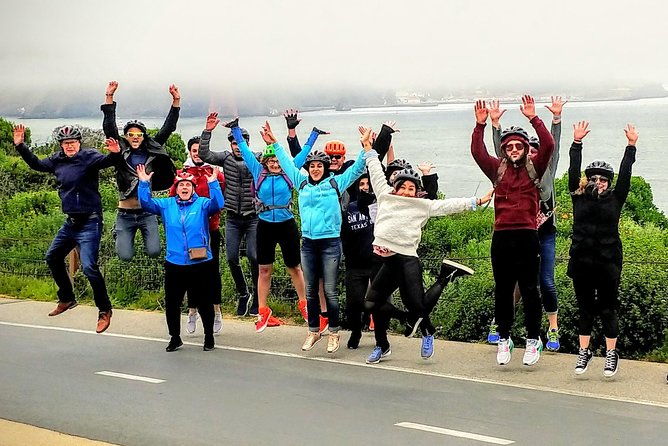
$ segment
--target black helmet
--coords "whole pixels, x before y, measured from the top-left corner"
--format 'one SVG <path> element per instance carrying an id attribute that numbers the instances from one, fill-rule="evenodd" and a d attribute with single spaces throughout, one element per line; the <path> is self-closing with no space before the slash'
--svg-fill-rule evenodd
<path id="1" fill-rule="evenodd" d="M 417 188 L 421 188 L 421 182 L 419 174 L 411 168 L 404 168 L 398 172 L 393 181 L 392 186 L 397 187 L 401 182 L 406 181 L 411 181 L 415 183 Z"/>
<path id="2" fill-rule="evenodd" d="M 187 143 L 187 147 L 188 151 L 190 151 L 193 144 L 200 144 L 200 138 L 199 136 L 195 136 L 195 137 L 190 138 Z"/>
<path id="3" fill-rule="evenodd" d="M 537 149 L 539 148 L 540 143 L 538 138 L 534 136 L 530 136 L 529 139 L 529 145 Z"/>
<path id="4" fill-rule="evenodd" d="M 82 141 L 82 135 L 81 131 L 78 127 L 67 125 L 59 128 L 57 132 L 55 137 L 56 141 L 60 143 L 65 140 L 70 140 L 72 139 Z"/>
<path id="5" fill-rule="evenodd" d="M 244 128 L 240 128 L 242 135 L 242 136 L 246 141 L 247 145 L 249 143 L 250 139 L 250 135 L 248 131 Z M 231 130 L 228 134 L 228 141 L 230 142 L 234 142 L 234 137 L 232 132 Z"/>
<path id="6" fill-rule="evenodd" d="M 147 135 L 147 131 L 146 127 L 143 122 L 136 120 L 131 120 L 126 123 L 123 129 L 123 134 L 126 134 L 129 129 L 133 127 L 139 128 L 144 135 Z"/>
<path id="7" fill-rule="evenodd" d="M 501 139 L 501 144 L 505 143 L 505 140 L 512 136 L 517 136 L 524 140 L 525 143 L 529 144 L 529 136 L 527 132 L 520 127 L 516 126 L 512 126 L 505 129 L 500 133 Z"/>
<path id="8" fill-rule="evenodd" d="M 589 178 L 594 175 L 600 175 L 605 177 L 609 179 L 609 182 L 612 182 L 614 175 L 614 170 L 612 166 L 608 163 L 604 161 L 596 160 L 589 164 L 585 169 L 585 174 L 587 178 Z"/>
<path id="9" fill-rule="evenodd" d="M 322 151 L 317 150 L 311 152 L 307 157 L 304 163 L 307 167 L 310 162 L 319 161 L 323 163 L 328 169 L 330 167 L 331 161 L 330 157 L 326 153 Z"/>
<path id="10" fill-rule="evenodd" d="M 409 169 L 413 167 L 409 162 L 404 159 L 395 159 L 388 164 L 385 172 L 388 182 L 393 172 L 404 169 Z"/>

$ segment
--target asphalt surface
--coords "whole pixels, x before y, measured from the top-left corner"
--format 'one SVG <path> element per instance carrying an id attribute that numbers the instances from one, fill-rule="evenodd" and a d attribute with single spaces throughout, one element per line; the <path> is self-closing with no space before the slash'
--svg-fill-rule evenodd
<path id="1" fill-rule="evenodd" d="M 216 351 L 202 352 L 200 334 L 183 336 L 188 345 L 174 353 L 165 353 L 164 315 L 154 313 L 115 311 L 109 334 L 98 335 L 93 332 L 95 308 L 79 307 L 54 319 L 44 316 L 54 304 L 4 300 L 0 302 L 0 418 L 81 437 L 122 445 L 173 445 L 226 444 L 234 445 L 289 444 L 345 445 L 354 443 L 430 445 L 437 444 L 469 445 L 482 444 L 622 444 L 665 445 L 668 441 L 668 387 L 663 381 L 668 366 L 624 361 L 618 378 L 606 381 L 594 368 L 581 380 L 572 376 L 572 355 L 548 355 L 534 368 L 521 367 L 521 350 L 517 350 L 511 367 L 500 369 L 493 364 L 494 347 L 438 342 L 435 359 L 423 362 L 417 355 L 419 339 L 392 338 L 393 355 L 379 367 L 362 365 L 373 341 L 366 336 L 360 351 L 341 350 L 332 356 L 325 353 L 325 339 L 310 352 L 298 350 L 306 330 L 302 327 L 278 327 L 257 336 L 248 321 L 226 320 Z M 155 383 L 98 374 L 110 371 L 160 381 Z M 457 432 L 435 433 L 396 425 L 410 422 L 431 430 L 448 429 Z M 471 367 L 490 372 L 497 381 L 469 372 Z M 544 388 L 543 375 L 552 376 L 552 385 Z M 460 438 L 452 435 L 483 435 L 491 438 Z M 467 373 L 451 375 L 451 367 Z M 562 362 L 570 367 L 556 373 Z M 461 351 L 470 353 L 460 363 Z M 0 423 L 0 446 L 4 434 Z M 571 386 L 558 385 L 562 380 Z"/>

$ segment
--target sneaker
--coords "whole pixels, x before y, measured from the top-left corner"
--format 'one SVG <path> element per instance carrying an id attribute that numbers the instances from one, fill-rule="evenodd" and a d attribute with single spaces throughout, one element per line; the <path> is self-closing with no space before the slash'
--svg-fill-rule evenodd
<path id="1" fill-rule="evenodd" d="M 237 309 L 237 316 L 242 317 L 247 315 L 249 310 L 250 300 L 250 295 L 246 294 L 239 297 L 239 299 Z"/>
<path id="2" fill-rule="evenodd" d="M 255 325 L 256 333 L 262 333 L 268 325 L 269 319 L 272 314 L 272 310 L 268 307 L 264 307 L 259 309 L 259 313 L 258 318 Z"/>
<path id="3" fill-rule="evenodd" d="M 302 350 L 304 351 L 308 351 L 312 349 L 317 342 L 322 338 L 321 334 L 317 332 L 312 332 L 310 330 L 302 346 Z"/>
<path id="4" fill-rule="evenodd" d="M 422 359 L 427 360 L 433 356 L 434 352 L 433 347 L 434 339 L 434 335 L 427 335 L 422 337 L 421 355 Z"/>
<path id="5" fill-rule="evenodd" d="M 299 301 L 298 302 L 298 307 L 301 314 L 305 321 L 308 322 L 307 305 L 307 301 L 305 300 L 301 300 Z"/>
<path id="6" fill-rule="evenodd" d="M 283 325 L 283 321 L 280 319 L 272 315 L 271 317 L 270 315 L 267 325 L 267 327 L 274 327 L 278 326 Z"/>
<path id="7" fill-rule="evenodd" d="M 526 339 L 526 345 L 525 352 L 523 358 L 523 364 L 527 366 L 531 366 L 537 363 L 540 358 L 540 355 L 543 349 L 543 345 L 542 341 L 539 337 L 538 339 Z"/>
<path id="8" fill-rule="evenodd" d="M 413 337 L 419 327 L 419 326 L 423 319 L 422 317 L 416 317 L 410 314 L 406 318 L 404 334 L 405 337 Z"/>
<path id="9" fill-rule="evenodd" d="M 349 339 L 347 343 L 347 348 L 350 349 L 358 349 L 362 334 L 361 331 L 352 331 Z"/>
<path id="10" fill-rule="evenodd" d="M 605 364 L 603 373 L 605 377 L 611 378 L 617 373 L 618 369 L 619 356 L 615 349 L 611 349 L 606 351 Z"/>
<path id="11" fill-rule="evenodd" d="M 339 350 L 340 344 L 340 335 L 337 333 L 330 333 L 328 337 L 327 353 L 334 353 Z"/>
<path id="12" fill-rule="evenodd" d="M 373 331 L 375 330 L 375 326 L 373 318 L 373 316 L 370 316 L 369 325 L 368 329 L 370 330 L 368 331 Z"/>
<path id="13" fill-rule="evenodd" d="M 171 352 L 175 351 L 180 348 L 183 344 L 182 340 L 181 340 L 180 336 L 173 336 L 170 340 L 169 344 L 168 345 L 165 350 L 167 351 L 165 352 Z"/>
<path id="14" fill-rule="evenodd" d="M 547 340 L 546 346 L 547 350 L 554 351 L 554 352 L 558 351 L 560 347 L 560 343 L 559 338 L 560 338 L 558 329 L 550 329 L 547 334 L 548 342 Z"/>
<path id="15" fill-rule="evenodd" d="M 257 298 L 252 298 L 251 296 L 251 302 L 249 308 L 248 314 L 251 316 L 257 316 L 259 315 L 259 311 Z"/>
<path id="16" fill-rule="evenodd" d="M 324 316 L 320 315 L 319 320 L 320 324 L 319 327 L 319 334 L 321 335 L 327 331 L 328 331 L 329 327 L 329 322 L 327 317 L 322 317 Z"/>
<path id="17" fill-rule="evenodd" d="M 203 347 L 203 351 L 210 351 L 215 349 L 215 344 L 213 334 L 207 334 L 209 335 L 205 335 Z"/>
<path id="18" fill-rule="evenodd" d="M 388 346 L 387 350 L 383 351 L 381 347 L 376 346 L 366 360 L 366 364 L 376 364 L 380 362 L 382 358 L 386 357 L 391 355 L 391 348 Z"/>
<path id="19" fill-rule="evenodd" d="M 187 319 L 186 329 L 187 333 L 192 334 L 195 332 L 196 328 L 196 322 L 198 318 L 198 313 L 196 312 L 188 315 L 188 321 Z M 215 324 L 215 319 L 214 321 L 214 326 Z"/>
<path id="20" fill-rule="evenodd" d="M 466 266 L 450 260 L 444 259 L 442 263 L 438 279 L 443 279 L 448 278 L 452 281 L 459 277 L 469 276 L 474 274 L 474 270 Z"/>
<path id="21" fill-rule="evenodd" d="M 48 316 L 56 316 L 64 312 L 77 306 L 78 304 L 75 299 L 74 301 L 64 302 L 58 302 L 58 303 L 55 309 L 48 314 Z"/>
<path id="22" fill-rule="evenodd" d="M 499 339 L 497 346 L 497 363 L 500 365 L 504 365 L 508 364 L 511 360 L 512 354 L 514 347 L 514 343 L 510 337 L 507 339 Z"/>
<path id="23" fill-rule="evenodd" d="M 214 318 L 213 329 L 214 333 L 218 333 L 221 331 L 223 323 L 222 319 L 222 315 L 221 312 L 214 311 Z"/>
<path id="24" fill-rule="evenodd" d="M 593 353 L 587 348 L 580 348 L 578 356 L 576 362 L 575 370 L 575 374 L 579 375 L 585 373 L 593 357 Z"/>
<path id="25" fill-rule="evenodd" d="M 107 330 L 110 324 L 110 320 L 112 315 L 112 309 L 107 311 L 100 311 L 99 314 L 96 329 L 96 333 L 102 333 Z"/>
<path id="26" fill-rule="evenodd" d="M 498 326 L 495 324 L 490 324 L 489 327 L 489 331 L 487 339 L 487 342 L 491 344 L 498 344 L 500 337 L 500 336 L 497 330 Z"/>

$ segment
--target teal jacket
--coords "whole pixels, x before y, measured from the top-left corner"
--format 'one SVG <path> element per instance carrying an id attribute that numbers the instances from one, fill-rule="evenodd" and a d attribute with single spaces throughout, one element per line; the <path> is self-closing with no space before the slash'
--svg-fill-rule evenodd
<path id="1" fill-rule="evenodd" d="M 342 174 L 335 175 L 331 172 L 329 178 L 324 178 L 316 184 L 309 183 L 308 176 L 295 167 L 290 156 L 280 144 L 274 143 L 274 149 L 277 157 L 284 171 L 291 180 L 298 191 L 302 237 L 312 239 L 339 238 L 341 229 L 342 217 L 339 201 L 339 194 L 333 186 L 330 179 L 336 183 L 339 191 L 343 192 L 365 172 L 364 152 L 361 152 L 354 164 Z"/>

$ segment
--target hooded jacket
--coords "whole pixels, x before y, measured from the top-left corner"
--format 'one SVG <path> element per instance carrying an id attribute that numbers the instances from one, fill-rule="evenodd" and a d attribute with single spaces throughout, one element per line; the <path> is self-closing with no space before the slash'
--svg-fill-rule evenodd
<path id="1" fill-rule="evenodd" d="M 209 238 L 209 218 L 221 210 L 224 205 L 224 199 L 218 181 L 209 182 L 211 198 L 199 197 L 195 192 L 188 201 L 183 201 L 179 197 L 161 198 L 152 198 L 150 182 L 140 181 L 138 188 L 138 199 L 143 209 L 149 213 L 160 214 L 165 227 L 166 243 L 166 261 L 178 265 L 188 265 L 200 263 L 212 259 Z M 206 246 L 207 254 L 207 259 L 191 260 L 188 252 L 190 248 L 200 248 Z"/>
<path id="2" fill-rule="evenodd" d="M 167 141 L 169 137 L 176 129 L 180 111 L 180 107 L 171 107 L 168 115 L 162 127 L 153 138 L 145 134 L 142 144 L 137 150 L 145 151 L 147 158 L 145 165 L 147 173 L 154 172 L 152 179 L 152 187 L 156 190 L 162 190 L 169 189 L 173 183 L 176 171 L 174 164 L 163 146 Z M 103 113 L 103 129 L 106 137 L 117 139 L 121 148 L 121 157 L 116 164 L 116 179 L 119 192 L 119 200 L 137 197 L 137 186 L 139 182 L 135 169 L 128 162 L 133 150 L 127 140 L 119 135 L 116 123 L 116 101 L 111 104 L 104 104 L 100 106 Z"/>
<path id="3" fill-rule="evenodd" d="M 102 213 L 102 205 L 99 190 L 99 170 L 115 165 L 120 158 L 119 154 L 112 153 L 104 155 L 95 150 L 82 148 L 74 156 L 69 157 L 61 150 L 43 159 L 39 159 L 24 143 L 14 146 L 27 165 L 37 171 L 55 174 L 63 212 L 69 214 Z"/>

